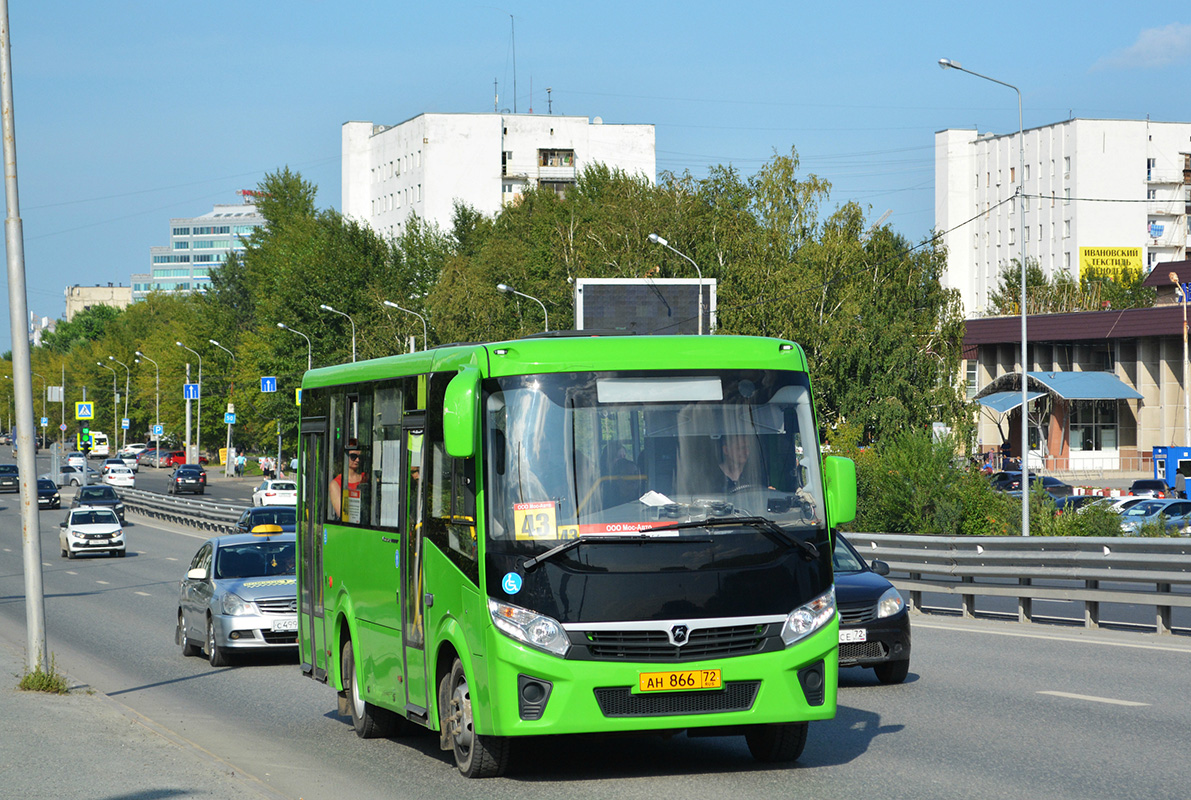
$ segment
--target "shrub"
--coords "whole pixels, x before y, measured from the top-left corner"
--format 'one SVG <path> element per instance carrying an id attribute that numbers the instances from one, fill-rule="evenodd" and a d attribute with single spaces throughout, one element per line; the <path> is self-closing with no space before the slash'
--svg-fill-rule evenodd
<path id="1" fill-rule="evenodd" d="M 43 669 L 40 658 L 35 669 L 31 672 L 26 669 L 17 687 L 24 691 L 34 691 L 61 694 L 69 693 L 69 686 L 67 680 L 62 674 L 57 672 L 55 658 L 51 653 L 48 669 Z"/>

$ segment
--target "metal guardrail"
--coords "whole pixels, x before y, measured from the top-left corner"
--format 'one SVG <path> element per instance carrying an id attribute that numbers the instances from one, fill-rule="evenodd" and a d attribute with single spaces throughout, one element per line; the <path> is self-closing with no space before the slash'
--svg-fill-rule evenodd
<path id="1" fill-rule="evenodd" d="M 1154 606 L 1156 631 L 1160 634 L 1171 634 L 1171 609 L 1191 606 L 1191 539 L 1085 537 L 959 537 L 858 533 L 845 533 L 846 537 L 867 560 L 877 558 L 888 563 L 893 574 L 889 577 L 898 589 L 908 593 L 912 610 L 923 611 L 923 592 L 960 596 L 963 617 L 974 617 L 976 597 L 1016 597 L 1019 622 L 1033 622 L 1033 600 L 1075 601 L 1083 604 L 1083 625 L 1088 628 L 1099 628 L 1101 603 L 1120 603 Z"/>
<path id="2" fill-rule="evenodd" d="M 180 524 L 201 528 L 219 533 L 234 533 L 236 523 L 246 507 L 228 505 L 132 489 L 123 489 L 118 492 L 127 510 Z"/>

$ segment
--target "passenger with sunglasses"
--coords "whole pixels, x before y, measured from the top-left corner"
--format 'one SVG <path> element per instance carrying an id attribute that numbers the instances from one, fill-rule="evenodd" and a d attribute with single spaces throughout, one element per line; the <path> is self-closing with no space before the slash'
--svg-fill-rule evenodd
<path id="1" fill-rule="evenodd" d="M 355 439 L 350 439 L 345 452 L 346 460 L 346 489 L 344 485 L 344 474 L 337 475 L 331 482 L 330 499 L 332 518 L 337 519 L 342 518 L 349 522 L 360 522 L 361 486 L 367 483 L 369 477 L 364 471 L 365 466 L 362 451 Z M 346 506 L 346 515 L 343 514 Z"/>

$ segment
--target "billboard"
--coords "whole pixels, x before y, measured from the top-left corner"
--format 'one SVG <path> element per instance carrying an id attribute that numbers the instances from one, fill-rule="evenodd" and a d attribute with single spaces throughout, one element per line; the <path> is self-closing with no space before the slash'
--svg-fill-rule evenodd
<path id="1" fill-rule="evenodd" d="M 698 333 L 698 310 L 700 288 L 703 296 L 703 332 L 714 332 L 716 317 L 716 280 L 711 278 L 654 279 L 612 278 L 580 278 L 575 280 L 575 328 L 579 330 L 600 331 L 632 331 L 642 334 L 672 335 Z"/>
<path id="2" fill-rule="evenodd" d="M 1097 274 L 1118 279 L 1123 272 L 1143 273 L 1142 247 L 1079 247 L 1079 265 L 1080 275 L 1086 275 L 1090 269 Z"/>

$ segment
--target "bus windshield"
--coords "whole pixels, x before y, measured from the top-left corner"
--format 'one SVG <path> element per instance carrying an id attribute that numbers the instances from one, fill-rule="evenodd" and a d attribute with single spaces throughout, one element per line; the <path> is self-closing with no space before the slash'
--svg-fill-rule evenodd
<path id="1" fill-rule="evenodd" d="M 488 451 L 486 485 L 489 510 L 486 535 L 504 551 L 534 552 L 578 536 L 618 534 L 643 531 L 669 524 L 735 516 L 764 517 L 790 530 L 823 528 L 824 514 L 816 434 L 808 377 L 801 372 L 745 371 L 620 372 L 543 374 L 492 379 L 486 383 L 485 432 Z M 734 528 L 723 525 L 689 532 L 715 536 L 731 534 Z"/>

